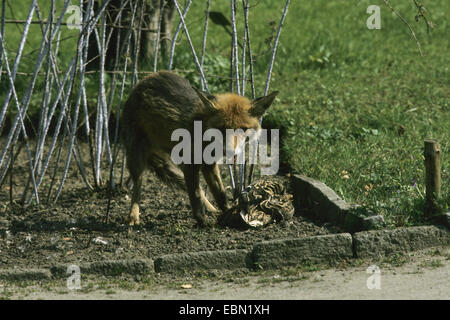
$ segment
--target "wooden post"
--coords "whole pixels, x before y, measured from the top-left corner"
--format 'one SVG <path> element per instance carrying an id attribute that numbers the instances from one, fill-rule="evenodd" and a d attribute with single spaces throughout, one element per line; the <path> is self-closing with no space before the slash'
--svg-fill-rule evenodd
<path id="1" fill-rule="evenodd" d="M 441 191 L 440 166 L 440 145 L 438 141 L 433 139 L 425 139 L 424 142 L 425 171 L 426 196 L 426 200 L 425 213 L 429 217 L 434 214 L 439 212 L 439 206 L 437 203 L 437 201 L 441 195 Z"/>

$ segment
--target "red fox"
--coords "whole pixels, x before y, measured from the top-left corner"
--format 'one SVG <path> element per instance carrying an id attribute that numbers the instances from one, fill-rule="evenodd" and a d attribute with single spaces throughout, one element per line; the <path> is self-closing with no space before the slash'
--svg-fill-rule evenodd
<path id="1" fill-rule="evenodd" d="M 207 211 L 215 213 L 219 212 L 207 199 L 199 181 L 201 171 L 219 209 L 225 212 L 228 208 L 226 193 L 221 178 L 217 163 L 207 164 L 184 163 L 177 166 L 171 159 L 171 151 L 177 142 L 171 140 L 172 133 L 177 129 L 183 128 L 193 133 L 194 121 L 201 121 L 203 131 L 213 127 L 223 132 L 227 129 L 253 129 L 257 131 L 261 129 L 259 119 L 274 100 L 278 92 L 253 100 L 231 93 L 213 95 L 202 92 L 192 87 L 187 80 L 173 73 L 166 71 L 161 71 L 153 74 L 139 82 L 132 90 L 122 112 L 120 125 L 122 143 L 125 148 L 127 165 L 133 185 L 130 213 L 126 219 L 130 226 L 139 224 L 139 204 L 142 181 L 142 175 L 145 169 L 152 169 L 159 178 L 169 184 L 186 188 L 194 217 L 201 226 L 211 226 L 215 221 L 205 213 Z"/>

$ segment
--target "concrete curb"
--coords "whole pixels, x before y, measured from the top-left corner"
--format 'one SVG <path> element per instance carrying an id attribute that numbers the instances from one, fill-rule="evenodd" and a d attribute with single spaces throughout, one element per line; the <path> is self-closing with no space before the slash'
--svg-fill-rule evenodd
<path id="1" fill-rule="evenodd" d="M 342 199 L 330 188 L 320 181 L 301 175 L 295 174 L 291 178 L 291 184 L 293 192 L 295 209 L 297 214 L 301 214 L 311 218 L 330 222 L 340 227 L 346 232 L 355 232 L 383 228 L 385 224 L 383 217 L 372 212 L 361 206 L 348 204 Z"/>
<path id="2" fill-rule="evenodd" d="M 13 281 L 34 280 L 46 280 L 51 278 L 50 270 L 46 269 L 0 269 L 0 279 L 3 280 Z"/>
<path id="3" fill-rule="evenodd" d="M 337 262 L 348 260 L 355 258 L 369 259 L 380 258 L 398 253 L 404 253 L 439 246 L 450 245 L 450 231 L 443 227 L 431 226 L 419 226 L 385 230 L 375 230 L 359 232 L 352 235 L 348 233 L 333 234 L 300 238 L 274 240 L 255 243 L 251 250 L 222 250 L 163 255 L 154 260 L 148 259 L 132 259 L 101 261 L 83 264 L 79 264 L 81 274 L 97 274 L 107 276 L 115 276 L 123 274 L 142 275 L 158 273 L 177 274 L 189 273 L 208 270 L 232 270 L 250 268 L 270 269 L 301 265 L 306 263 L 331 265 Z M 45 280 L 53 278 L 68 278 L 67 269 L 71 263 L 55 265 L 47 269 L 0 269 L 0 280 L 14 281 L 27 280 Z"/>
<path id="4" fill-rule="evenodd" d="M 247 268 L 249 265 L 248 254 L 248 250 L 219 250 L 215 251 L 192 252 L 177 254 L 170 254 L 159 257 L 155 261 L 155 271 L 163 273 L 183 273 L 195 271 L 209 270 L 214 269 L 219 270 L 224 269 L 228 270 L 232 269 Z"/>
<path id="5" fill-rule="evenodd" d="M 79 265 L 81 274 L 99 274 L 107 276 L 114 276 L 122 274 L 142 275 L 154 273 L 154 262 L 150 259 L 126 259 L 122 260 L 118 260 L 100 261 L 83 264 L 72 263 L 73 265 Z M 72 264 L 68 263 L 69 264 L 59 264 L 51 267 L 50 270 L 51 274 L 56 278 L 67 277 L 67 268 Z"/>
<path id="6" fill-rule="evenodd" d="M 356 256 L 359 258 L 377 258 L 386 256 L 397 253 L 403 253 L 443 245 L 450 244 L 450 232 L 442 228 L 434 226 L 420 226 L 416 227 L 401 228 L 390 230 L 383 230 L 359 232 L 353 235 L 353 239 Z"/>
<path id="7" fill-rule="evenodd" d="M 353 258 L 352 243 L 352 236 L 348 233 L 337 234 L 316 236 L 302 238 L 266 241 L 255 244 L 251 253 L 251 258 L 254 266 L 266 269 L 278 268 L 281 266 L 293 266 L 308 262 L 315 263 L 333 263 Z"/>

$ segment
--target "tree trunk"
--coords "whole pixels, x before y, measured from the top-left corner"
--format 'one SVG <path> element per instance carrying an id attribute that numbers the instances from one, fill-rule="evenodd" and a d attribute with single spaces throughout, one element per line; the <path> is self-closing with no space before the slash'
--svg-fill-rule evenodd
<path id="1" fill-rule="evenodd" d="M 141 40 L 139 56 L 139 62 L 144 65 L 149 65 L 153 60 L 155 49 L 156 39 L 161 10 L 163 7 L 159 41 L 159 51 L 162 51 L 164 56 L 168 56 L 172 35 L 172 29 L 174 18 L 175 8 L 172 0 L 133 0 L 132 5 L 139 1 L 134 23 L 135 33 L 139 29 L 140 15 L 140 4 L 144 5 L 142 21 Z M 106 38 L 112 32 L 106 51 L 105 64 L 105 70 L 109 71 L 114 70 L 117 56 L 123 62 L 122 50 L 126 44 L 126 37 L 128 30 L 131 16 L 130 5 L 126 6 L 122 12 L 121 23 L 115 21 L 118 16 L 121 4 L 121 0 L 111 0 L 106 10 Z M 97 39 L 94 32 L 90 34 L 87 63 L 86 70 L 98 70 L 100 60 Z M 101 5 L 101 1 L 95 1 L 94 6 L 94 14 L 97 13 Z M 136 41 L 137 37 L 132 36 L 131 41 L 132 48 L 137 45 Z M 118 37 L 120 34 L 120 40 L 118 46 Z M 84 6 L 86 9 L 87 0 Z M 130 48 L 131 52 L 134 49 Z"/>
<path id="2" fill-rule="evenodd" d="M 172 30 L 175 14 L 175 7 L 172 0 L 146 0 L 146 5 L 143 23 L 143 29 L 151 29 L 142 31 L 140 58 L 150 64 L 150 62 L 154 57 L 155 48 L 161 12 L 162 9 L 162 12 L 158 50 L 166 57 L 168 56 L 172 37 Z"/>

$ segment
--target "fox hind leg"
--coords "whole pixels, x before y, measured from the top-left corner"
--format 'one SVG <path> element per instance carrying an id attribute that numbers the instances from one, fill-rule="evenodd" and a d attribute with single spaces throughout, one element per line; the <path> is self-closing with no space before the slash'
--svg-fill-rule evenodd
<path id="1" fill-rule="evenodd" d="M 133 188 L 131 206 L 130 213 L 128 217 L 127 221 L 129 225 L 138 225 L 140 222 L 139 216 L 140 214 L 139 209 L 140 191 L 142 183 L 142 177 L 140 176 L 137 178 L 133 179 L 134 183 Z"/>
<path id="2" fill-rule="evenodd" d="M 162 180 L 168 184 L 185 189 L 186 187 L 184 174 L 182 170 L 173 163 L 171 159 L 169 154 L 159 151 L 154 151 L 149 158 L 149 164 L 154 170 L 157 176 Z M 209 201 L 206 197 L 204 192 L 199 185 L 199 196 L 202 202 L 205 206 L 208 211 L 215 213 L 219 212 Z"/>
<path id="3" fill-rule="evenodd" d="M 127 150 L 127 156 L 126 161 L 132 183 L 132 194 L 131 205 L 129 214 L 126 218 L 126 222 L 130 225 L 136 225 L 140 223 L 139 214 L 140 216 L 139 208 L 139 204 L 141 192 L 142 180 L 142 175 L 146 167 L 144 158 L 142 152 L 136 151 L 140 149 L 134 148 L 129 149 L 131 150 Z"/>
<path id="4" fill-rule="evenodd" d="M 178 187 L 183 189 L 186 187 L 185 184 L 184 174 L 172 161 L 169 154 L 161 151 L 153 151 L 148 158 L 148 163 L 149 167 L 153 168 L 155 173 L 161 180 L 169 185 Z"/>

